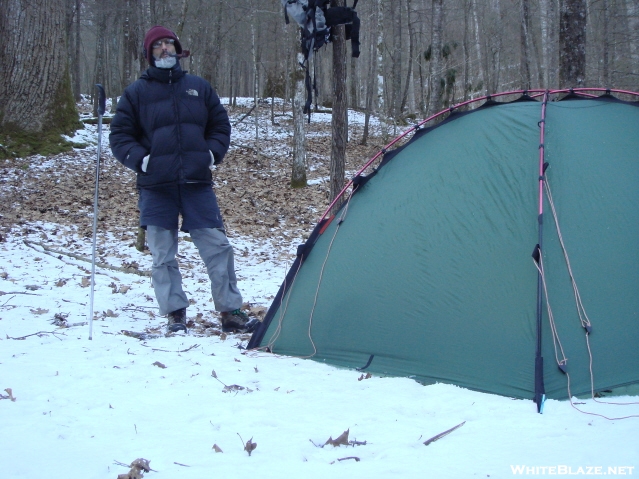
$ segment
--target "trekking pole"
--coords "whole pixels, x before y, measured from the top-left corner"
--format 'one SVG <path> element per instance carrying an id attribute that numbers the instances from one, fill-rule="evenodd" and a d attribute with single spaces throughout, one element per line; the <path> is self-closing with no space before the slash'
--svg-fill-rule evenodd
<path id="1" fill-rule="evenodd" d="M 93 313 L 94 303 L 95 275 L 96 251 L 96 237 L 97 231 L 98 209 L 99 178 L 101 153 L 102 133 L 102 118 L 105 111 L 105 90 L 101 84 L 96 84 L 99 93 L 98 108 L 98 139 L 96 165 L 95 192 L 94 197 L 93 231 L 92 240 L 92 262 L 90 288 L 89 315 L 89 340 L 92 340 Z"/>

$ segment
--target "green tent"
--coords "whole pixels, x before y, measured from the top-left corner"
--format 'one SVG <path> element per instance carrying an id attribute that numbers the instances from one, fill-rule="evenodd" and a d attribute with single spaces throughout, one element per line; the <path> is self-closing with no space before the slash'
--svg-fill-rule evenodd
<path id="1" fill-rule="evenodd" d="M 297 356 L 380 374 L 411 377 L 426 384 L 440 382 L 511 397 L 534 399 L 541 409 L 544 397 L 565 398 L 591 392 L 591 378 L 596 391 L 639 382 L 639 102 L 620 101 L 609 91 L 599 96 L 577 89 L 565 95 L 529 91 L 510 103 L 487 97 L 481 107 L 463 112 L 452 108 L 446 119 L 430 129 L 417 127 L 409 143 L 385 153 L 382 162 L 371 174 L 356 176 L 337 214 L 322 218 L 305 245 L 300 246 L 296 260 L 264 320 L 249 342 L 249 348 L 263 348 L 278 354 Z"/>

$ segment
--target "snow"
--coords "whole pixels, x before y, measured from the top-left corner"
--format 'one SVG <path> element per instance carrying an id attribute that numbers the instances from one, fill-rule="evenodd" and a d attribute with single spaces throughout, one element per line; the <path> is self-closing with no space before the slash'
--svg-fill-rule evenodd
<path id="1" fill-rule="evenodd" d="M 245 350 L 246 336 L 173 335 L 141 340 L 120 333 L 161 325 L 148 276 L 97 267 L 92 340 L 87 322 L 90 289 L 85 285 L 90 265 L 80 257 L 90 257 L 91 241 L 77 236 L 72 228 L 46 223 L 33 223 L 29 235 L 9 234 L 0 245 L 0 408 L 0 476 L 7 478 L 114 478 L 130 469 L 122 465 L 143 457 L 151 462 L 147 478 L 276 477 L 323 478 L 433 478 L 639 475 L 639 397 L 614 397 L 615 402 L 635 402 L 627 407 L 603 404 L 591 399 L 575 399 L 577 409 L 568 401 L 547 400 L 543 414 L 537 414 L 534 402 L 481 393 L 446 384 L 424 386 L 410 379 L 371 376 L 309 360 Z M 240 290 L 251 305 L 267 307 L 283 281 L 299 238 L 282 238 L 276 244 L 266 239 L 234 236 Z M 187 314 L 213 317 L 208 282 L 193 245 L 181 234 L 180 254 L 186 292 L 194 302 Z M 139 253 L 112 232 L 99 234 L 100 259 L 115 264 L 126 256 L 148 271 L 151 257 Z M 325 443 L 348 430 L 352 445 L 335 447 Z M 461 423 L 461 427 L 427 446 L 423 442 Z M 67 327 L 52 325 L 55 314 L 66 319 Z M 258 445 L 250 455 L 243 448 L 249 439 Z M 73 243 L 75 258 L 63 251 Z M 56 245 L 44 250 L 42 238 Z M 282 240 L 291 246 L 282 252 Z"/>

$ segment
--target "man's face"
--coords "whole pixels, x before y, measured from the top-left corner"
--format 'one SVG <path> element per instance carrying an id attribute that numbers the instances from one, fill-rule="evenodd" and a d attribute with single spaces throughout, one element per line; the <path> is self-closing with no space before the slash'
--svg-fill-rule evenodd
<path id="1" fill-rule="evenodd" d="M 175 55 L 176 51 L 173 39 L 168 38 L 164 38 L 157 41 L 152 44 L 153 51 L 153 55 L 156 59 L 160 59 Z"/>

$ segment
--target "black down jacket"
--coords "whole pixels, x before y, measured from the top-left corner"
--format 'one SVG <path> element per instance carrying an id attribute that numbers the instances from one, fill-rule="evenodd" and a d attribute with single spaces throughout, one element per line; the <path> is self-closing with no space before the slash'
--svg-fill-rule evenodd
<path id="1" fill-rule="evenodd" d="M 137 185 L 142 188 L 150 188 L 173 184 L 196 183 L 212 183 L 211 164 L 213 154 L 215 164 L 220 163 L 229 148 L 231 128 L 228 116 L 217 95 L 209 83 L 201 77 L 190 75 L 183 71 L 178 64 L 170 70 L 151 67 L 135 82 L 126 88 L 118 103 L 116 113 L 111 122 L 109 141 L 114 156 L 123 164 L 137 173 Z M 143 157 L 150 155 L 146 173 L 141 170 Z"/>

